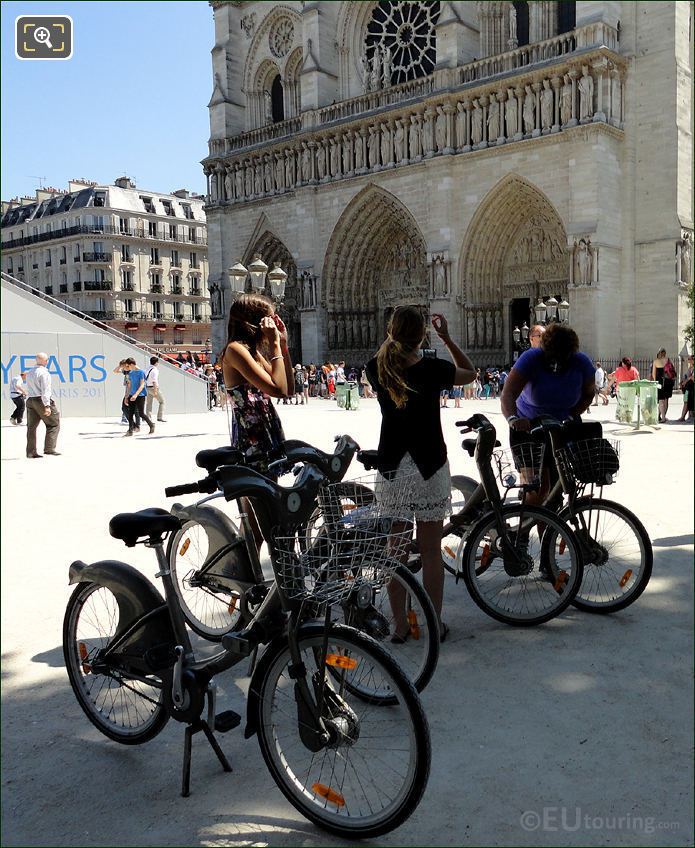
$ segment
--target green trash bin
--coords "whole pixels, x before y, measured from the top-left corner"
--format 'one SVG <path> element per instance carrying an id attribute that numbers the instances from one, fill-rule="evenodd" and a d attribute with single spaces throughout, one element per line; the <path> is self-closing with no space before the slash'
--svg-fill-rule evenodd
<path id="1" fill-rule="evenodd" d="M 349 391 L 347 395 L 347 408 L 353 410 L 359 409 L 360 399 L 358 383 L 353 382 L 349 382 Z"/>
<path id="2" fill-rule="evenodd" d="M 637 385 L 638 381 L 624 381 L 618 384 L 617 397 L 617 421 L 624 423 L 633 423 L 635 402 L 637 395 Z"/>
<path id="3" fill-rule="evenodd" d="M 340 408 L 346 408 L 346 399 L 347 395 L 348 387 L 346 383 L 336 383 L 335 390 L 337 405 Z"/>
<path id="4" fill-rule="evenodd" d="M 617 400 L 618 398 L 617 419 L 623 423 L 635 424 L 637 429 L 643 424 L 654 427 L 658 422 L 658 404 L 657 395 L 659 386 L 658 382 L 647 380 L 622 381 L 618 387 Z M 635 413 L 635 403 L 637 399 L 637 408 Z"/>

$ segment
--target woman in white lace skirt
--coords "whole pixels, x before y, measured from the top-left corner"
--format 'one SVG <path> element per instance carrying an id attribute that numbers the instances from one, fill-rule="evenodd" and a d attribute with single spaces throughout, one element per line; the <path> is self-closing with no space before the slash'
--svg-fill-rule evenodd
<path id="1" fill-rule="evenodd" d="M 379 479 L 377 489 L 379 504 L 387 508 L 390 500 L 402 507 L 405 490 L 409 509 L 417 522 L 417 539 L 423 567 L 423 583 L 440 619 L 440 634 L 443 642 L 449 628 L 441 622 L 444 576 L 441 554 L 441 540 L 443 520 L 450 510 L 450 476 L 446 448 L 441 428 L 439 397 L 442 390 L 473 382 L 476 368 L 450 337 L 446 319 L 440 314 L 432 315 L 432 325 L 454 361 L 422 356 L 421 346 L 425 338 L 426 326 L 422 312 L 415 306 L 397 307 L 391 318 L 387 337 L 376 355 L 367 365 L 367 374 L 379 401 L 382 417 L 378 456 Z M 409 631 L 405 608 L 405 597 L 389 587 L 396 628 L 391 640 L 403 643 L 408 637 Z"/>

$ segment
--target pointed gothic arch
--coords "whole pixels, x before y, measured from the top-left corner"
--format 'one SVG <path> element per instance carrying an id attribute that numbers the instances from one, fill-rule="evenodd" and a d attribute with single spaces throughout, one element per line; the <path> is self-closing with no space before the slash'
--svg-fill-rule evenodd
<path id="1" fill-rule="evenodd" d="M 416 303 L 427 309 L 428 295 L 425 240 L 413 215 L 396 196 L 373 184 L 366 187 L 353 198 L 341 215 L 330 238 L 323 265 L 322 286 L 322 305 L 328 310 L 328 348 L 330 353 L 351 356 L 372 352 L 382 337 L 389 311 L 399 304 Z"/>
<path id="2" fill-rule="evenodd" d="M 525 321 L 537 298 L 552 295 L 566 297 L 569 278 L 569 254 L 566 231 L 560 215 L 546 195 L 534 184 L 518 175 L 510 174 L 501 179 L 483 198 L 468 227 L 463 244 L 460 263 L 460 290 L 463 294 L 467 347 L 477 351 L 509 350 L 513 320 Z"/>

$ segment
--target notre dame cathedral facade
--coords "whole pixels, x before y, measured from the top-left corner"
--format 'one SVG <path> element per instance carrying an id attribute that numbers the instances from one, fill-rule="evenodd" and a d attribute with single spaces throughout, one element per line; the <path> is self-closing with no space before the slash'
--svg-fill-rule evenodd
<path id="1" fill-rule="evenodd" d="M 514 331 L 539 316 L 567 318 L 579 333 L 583 349 L 595 356 L 651 356 L 662 345 L 677 354 L 688 318 L 684 292 L 692 277 L 692 4 L 688 2 L 401 2 L 213 2 L 215 42 L 212 52 L 211 138 L 203 165 L 208 184 L 207 215 L 215 348 L 222 348 L 232 292 L 228 268 L 260 254 L 269 266 L 278 261 L 289 275 L 283 312 L 290 328 L 293 356 L 304 362 L 341 358 L 357 364 L 371 355 L 381 341 L 390 312 L 399 304 L 416 303 L 426 312 L 444 312 L 455 335 L 479 364 L 511 362 L 518 347 Z"/>

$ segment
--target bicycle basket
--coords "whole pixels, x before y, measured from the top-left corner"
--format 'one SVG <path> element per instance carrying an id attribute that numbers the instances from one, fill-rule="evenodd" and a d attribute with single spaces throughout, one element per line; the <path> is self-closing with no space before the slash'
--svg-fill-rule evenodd
<path id="1" fill-rule="evenodd" d="M 581 483 L 607 485 L 613 483 L 619 467 L 619 442 L 602 438 L 568 442 L 565 448 L 557 451 L 558 457 L 570 470 L 577 481 Z"/>
<path id="2" fill-rule="evenodd" d="M 538 488 L 541 482 L 545 444 L 541 442 L 524 442 L 512 446 L 510 450 L 498 449 L 494 451 L 494 460 L 501 485 L 505 488 L 525 487 Z"/>

